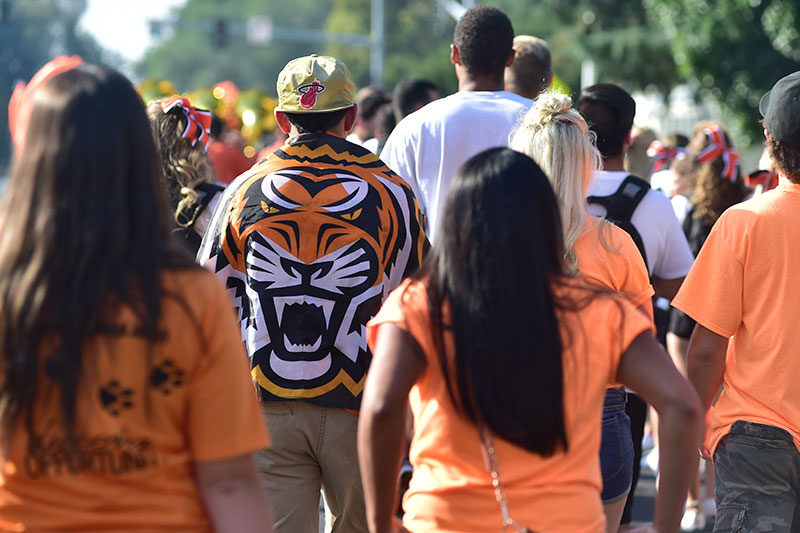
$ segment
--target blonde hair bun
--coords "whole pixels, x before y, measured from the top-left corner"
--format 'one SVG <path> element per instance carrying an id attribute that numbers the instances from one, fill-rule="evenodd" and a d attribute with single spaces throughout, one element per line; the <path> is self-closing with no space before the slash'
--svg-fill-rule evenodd
<path id="1" fill-rule="evenodd" d="M 570 111 L 572 107 L 572 99 L 568 96 L 564 94 L 556 92 L 546 92 L 538 96 L 532 108 L 536 117 L 536 121 L 541 124 L 545 124 Z"/>

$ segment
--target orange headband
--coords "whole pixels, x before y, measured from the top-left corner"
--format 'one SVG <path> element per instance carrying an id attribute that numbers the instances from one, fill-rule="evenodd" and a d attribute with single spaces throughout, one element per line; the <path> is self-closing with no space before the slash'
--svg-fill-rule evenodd
<path id="1" fill-rule="evenodd" d="M 177 106 L 181 108 L 187 120 L 187 125 L 181 136 L 190 140 L 193 147 L 198 140 L 203 143 L 205 150 L 208 150 L 209 136 L 209 131 L 211 126 L 212 116 L 209 111 L 197 109 L 193 107 L 187 98 L 183 97 L 174 97 L 162 100 L 160 103 L 163 113 L 167 113 Z"/>

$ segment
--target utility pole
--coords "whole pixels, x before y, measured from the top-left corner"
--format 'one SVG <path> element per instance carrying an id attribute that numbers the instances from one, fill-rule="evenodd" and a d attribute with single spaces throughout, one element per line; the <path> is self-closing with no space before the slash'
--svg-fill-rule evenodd
<path id="1" fill-rule="evenodd" d="M 0 24 L 5 24 L 10 19 L 11 5 L 11 0 L 0 0 Z"/>
<path id="2" fill-rule="evenodd" d="M 384 20 L 385 16 L 384 7 L 384 0 L 372 0 L 371 19 L 371 42 L 370 46 L 371 50 L 370 63 L 370 84 L 381 86 L 383 81 L 384 43 Z"/>

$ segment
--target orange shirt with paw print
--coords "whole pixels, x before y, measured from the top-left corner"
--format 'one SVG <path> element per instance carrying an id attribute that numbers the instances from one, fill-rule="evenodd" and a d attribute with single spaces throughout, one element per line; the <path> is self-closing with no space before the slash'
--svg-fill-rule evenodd
<path id="1" fill-rule="evenodd" d="M 162 307 L 158 339 L 151 343 L 140 334 L 133 311 L 124 308 L 85 344 L 82 373 L 78 390 L 74 438 L 67 439 L 61 423 L 57 360 L 43 352 L 33 436 L 22 421 L 16 423 L 7 457 L 0 473 L 0 531 L 50 532 L 65 531 L 98 532 L 207 532 L 212 531 L 194 481 L 193 463 L 226 460 L 267 447 L 269 441 L 258 407 L 241 338 L 227 293 L 211 274 L 199 269 L 164 272 Z"/>

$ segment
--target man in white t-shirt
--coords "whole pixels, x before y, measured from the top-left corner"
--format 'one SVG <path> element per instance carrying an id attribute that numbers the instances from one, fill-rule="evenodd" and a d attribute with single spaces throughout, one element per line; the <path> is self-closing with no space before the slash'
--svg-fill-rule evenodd
<path id="1" fill-rule="evenodd" d="M 450 58 L 459 82 L 459 91 L 453 95 L 434 101 L 403 119 L 390 135 L 380 156 L 389 167 L 409 182 L 427 218 L 427 232 L 432 242 L 436 236 L 436 227 L 450 182 L 458 169 L 467 159 L 488 148 L 507 145 L 509 133 L 533 101 L 504 90 L 504 68 L 512 64 L 514 57 L 513 45 L 514 32 L 511 22 L 500 9 L 486 5 L 478 5 L 467 10 L 456 25 Z"/>
<path id="2" fill-rule="evenodd" d="M 625 90 L 613 84 L 600 83 L 584 89 L 576 106 L 597 137 L 597 146 L 603 157 L 603 170 L 597 172 L 594 182 L 589 187 L 589 196 L 611 196 L 630 173 L 624 170 L 624 159 L 635 113 L 635 102 Z M 641 236 L 651 280 L 657 296 L 672 300 L 693 262 L 693 256 L 668 198 L 659 191 L 650 188 L 633 213 L 631 221 Z M 600 216 L 605 214 L 602 207 L 590 203 L 589 209 L 591 213 Z"/>
<path id="3" fill-rule="evenodd" d="M 669 199 L 661 192 L 649 187 L 646 182 L 634 181 L 633 187 L 640 183 L 640 191 L 645 191 L 629 220 L 639 235 L 642 248 L 656 296 L 670 300 L 674 297 L 693 262 L 693 256 Z M 598 172 L 588 192 L 590 197 L 607 197 L 615 194 L 630 174 L 624 168 L 624 157 L 629 144 L 635 111 L 635 101 L 625 90 L 613 84 L 602 83 L 583 89 L 576 108 L 586 120 L 591 130 L 595 133 L 597 146 L 603 157 L 603 170 Z M 622 516 L 621 525 L 630 524 L 633 496 L 638 479 L 641 454 L 641 442 L 647 411 L 647 404 L 634 394 L 629 393 L 625 411 L 630 416 L 634 450 L 634 472 L 633 481 Z M 600 217 L 606 215 L 605 208 L 590 202 L 589 212 Z"/>

